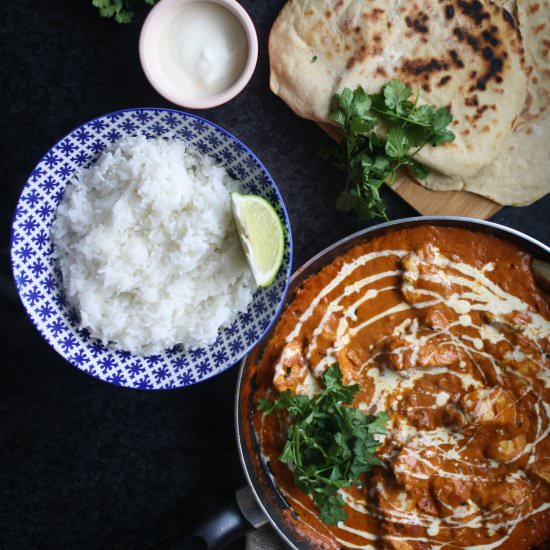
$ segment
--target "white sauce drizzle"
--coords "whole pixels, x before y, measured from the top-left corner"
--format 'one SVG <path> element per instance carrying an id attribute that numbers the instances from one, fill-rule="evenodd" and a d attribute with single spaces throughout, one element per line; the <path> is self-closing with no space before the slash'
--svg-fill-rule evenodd
<path id="1" fill-rule="evenodd" d="M 538 340 L 550 336 L 550 323 L 515 296 L 506 292 L 484 274 L 495 269 L 491 262 L 480 269 L 448 259 L 432 247 L 430 260 L 426 260 L 400 249 L 368 253 L 342 266 L 336 276 L 317 294 L 286 338 L 287 345 L 298 339 L 304 325 L 321 306 L 324 311 L 309 343 L 306 358 L 310 359 L 318 350 L 319 338 L 337 315 L 338 323 L 335 343 L 316 364 L 313 374 L 318 377 L 335 358 L 365 328 L 391 315 L 442 304 L 455 312 L 459 318 L 443 329 L 419 336 L 417 317 L 403 319 L 393 330 L 393 335 L 402 339 L 406 344 L 390 352 L 399 355 L 412 348 L 412 365 L 418 360 L 418 350 L 434 339 L 453 345 L 461 357 L 457 364 L 427 368 L 415 367 L 399 371 L 373 360 L 379 357 L 379 352 L 374 353 L 356 372 L 366 374 L 372 382 L 372 395 L 367 402 L 358 403 L 359 409 L 374 413 L 384 410 L 397 410 L 402 392 L 427 375 L 452 375 L 458 377 L 464 390 L 487 387 L 487 379 L 480 361 L 490 364 L 497 382 L 503 381 L 503 372 L 512 373 L 527 386 L 515 405 L 529 391 L 536 396 L 537 425 L 535 438 L 526 444 L 521 452 L 508 461 L 491 460 L 480 463 L 464 459 L 461 453 L 475 435 L 467 437 L 442 425 L 433 430 L 418 430 L 405 417 L 390 421 L 387 438 L 395 444 L 421 467 L 411 469 L 407 461 L 393 463 L 394 472 L 418 479 L 445 478 L 456 480 L 477 480 L 476 471 L 488 466 L 493 469 L 527 455 L 527 467 L 536 461 L 536 446 L 550 434 L 550 405 L 543 400 L 529 378 L 508 364 L 503 365 L 484 349 L 486 344 L 507 343 L 512 348 L 504 357 L 511 362 L 521 362 L 527 358 L 520 346 L 511 344 L 503 327 L 511 328 L 510 314 L 523 314 L 520 326 L 512 326 L 543 353 Z M 339 491 L 347 505 L 355 511 L 376 519 L 425 527 L 426 537 L 411 537 L 395 534 L 382 536 L 386 541 L 416 541 L 427 544 L 434 549 L 450 546 L 467 550 L 491 550 L 503 544 L 521 521 L 550 508 L 550 503 L 545 503 L 532 510 L 524 510 L 524 502 L 515 503 L 515 518 L 495 522 L 500 509 L 482 510 L 471 500 L 456 507 L 440 502 L 448 511 L 448 515 L 438 518 L 416 509 L 406 492 L 399 493 L 396 504 L 392 504 L 386 499 L 383 484 L 378 484 L 367 498 L 355 499 L 345 490 Z M 357 324 L 357 308 L 388 291 L 397 289 L 393 285 L 377 288 L 370 286 L 381 280 L 401 275 L 404 280 L 404 290 L 429 298 L 423 302 L 401 302 Z M 345 282 L 357 269 L 378 258 L 392 256 L 400 259 L 407 255 L 411 256 L 409 271 L 391 270 L 357 280 L 346 286 Z M 448 530 L 479 529 L 483 527 L 491 538 L 506 527 L 506 534 L 497 540 L 474 546 L 462 546 Z M 378 540 L 380 536 L 339 522 L 338 528 L 366 541 Z M 432 395 L 434 404 L 425 408 L 439 408 L 447 406 L 453 399 L 453 393 L 439 389 Z M 543 364 L 534 363 L 539 366 L 535 376 L 545 389 L 550 387 L 550 374 Z M 421 279 L 440 285 L 446 292 L 441 293 L 414 287 Z M 522 469 L 505 477 L 507 483 L 525 483 L 527 478 Z M 491 324 L 474 324 L 472 317 L 476 312 L 485 312 L 490 315 Z M 370 544 L 355 544 L 336 536 L 336 541 L 347 548 L 374 549 Z M 285 493 L 286 498 L 296 507 L 315 513 L 315 505 L 307 506 Z M 449 471 L 429 459 L 435 456 L 452 463 L 453 471 Z M 374 504 L 374 497 L 378 492 L 392 511 Z M 418 269 L 423 263 L 439 268 L 437 272 L 422 272 Z M 452 333 L 456 326 L 466 327 L 478 334 Z M 345 287 L 345 292 L 329 300 L 330 293 L 341 285 Z M 358 298 L 344 308 L 344 300 L 358 293 Z M 396 455 L 391 451 L 381 459 L 393 459 Z M 487 404 L 480 402 L 476 406 L 482 411 Z M 437 540 L 439 534 L 448 542 Z M 275 368 L 281 368 L 281 358 Z"/>

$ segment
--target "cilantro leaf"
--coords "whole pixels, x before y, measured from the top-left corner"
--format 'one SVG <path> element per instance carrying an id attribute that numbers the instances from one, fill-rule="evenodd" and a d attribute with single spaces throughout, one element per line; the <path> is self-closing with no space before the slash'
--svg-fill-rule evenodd
<path id="1" fill-rule="evenodd" d="M 453 118 L 450 112 L 447 108 L 439 108 L 433 113 L 432 118 L 432 123 L 434 131 L 438 131 L 445 130 L 450 123 L 451 123 Z"/>
<path id="2" fill-rule="evenodd" d="M 390 158 L 399 159 L 406 155 L 410 145 L 406 132 L 402 127 L 394 126 L 389 131 L 386 137 L 385 151 Z"/>
<path id="3" fill-rule="evenodd" d="M 358 197 L 356 193 L 355 194 L 353 189 L 352 191 L 342 191 L 339 195 L 336 202 L 336 206 L 337 210 L 346 212 L 355 210 L 358 204 Z"/>
<path id="4" fill-rule="evenodd" d="M 327 524 L 336 524 L 340 521 L 344 521 L 348 518 L 344 508 L 345 503 L 341 495 L 337 494 L 325 495 L 323 494 L 319 495 L 315 494 L 313 498 L 318 509 L 321 521 Z"/>
<path id="5" fill-rule="evenodd" d="M 329 118 L 332 119 L 336 116 L 341 117 L 345 121 L 348 114 L 350 112 L 353 99 L 353 92 L 349 88 L 345 88 L 340 94 L 335 94 L 332 99 L 331 104 L 331 112 Z"/>
<path id="6" fill-rule="evenodd" d="M 349 129 L 351 133 L 356 134 L 366 133 L 371 131 L 375 126 L 377 122 L 376 118 L 372 117 L 352 117 L 349 122 Z"/>
<path id="7" fill-rule="evenodd" d="M 425 104 L 427 105 L 422 105 L 409 113 L 409 121 L 417 125 L 425 126 L 429 126 L 432 122 L 434 115 L 436 111 L 434 106 Z"/>
<path id="8" fill-rule="evenodd" d="M 100 16 L 107 18 L 113 18 L 118 23 L 130 23 L 133 17 L 136 0 L 92 0 L 92 5 L 98 8 Z M 154 6 L 155 0 L 145 0 L 146 3 Z"/>
<path id="9" fill-rule="evenodd" d="M 389 416 L 387 412 L 383 411 L 377 415 L 368 417 L 369 427 L 370 432 L 374 434 L 385 434 L 386 432 L 385 426 L 389 420 Z"/>
<path id="10" fill-rule="evenodd" d="M 381 461 L 374 455 L 380 445 L 373 434 L 384 434 L 388 416 L 385 412 L 375 416 L 368 416 L 358 409 L 348 406 L 360 390 L 358 385 L 343 385 L 340 367 L 335 363 L 328 368 L 321 378 L 324 388 L 320 393 L 311 398 L 301 395 L 291 395 L 289 390 L 284 391 L 275 402 L 260 398 L 258 408 L 265 414 L 285 409 L 295 420 L 288 429 L 286 441 L 279 459 L 292 469 L 296 486 L 311 496 L 318 510 L 321 520 L 328 524 L 335 524 L 346 519 L 345 502 L 338 490 L 353 485 L 362 486 L 361 475 L 369 472 L 372 466 L 379 465 Z"/>
<path id="11" fill-rule="evenodd" d="M 384 101 L 386 106 L 389 110 L 394 111 L 398 114 L 406 114 L 410 109 L 408 99 L 412 93 L 411 87 L 398 80 L 392 80 L 386 84 L 383 88 Z"/>
<path id="12" fill-rule="evenodd" d="M 358 87 L 353 93 L 353 97 L 352 102 L 350 106 L 350 113 L 351 117 L 366 118 L 375 118 L 370 116 L 369 112 L 371 107 L 371 100 L 368 94 L 364 91 L 362 87 Z"/>
<path id="13" fill-rule="evenodd" d="M 269 414 L 275 410 L 287 410 L 292 414 L 296 415 L 301 413 L 305 404 L 308 400 L 307 396 L 301 395 L 292 395 L 289 389 L 282 393 L 277 401 L 273 402 L 262 399 L 259 400 L 259 410 L 267 414 Z"/>
<path id="14" fill-rule="evenodd" d="M 412 158 L 413 157 L 407 157 L 404 159 L 402 159 L 402 165 L 407 166 L 415 175 L 417 177 L 421 179 L 425 179 L 428 175 L 428 171 L 426 167 Z"/>
<path id="15" fill-rule="evenodd" d="M 405 166 L 420 178 L 426 178 L 427 168 L 413 158 L 427 143 L 435 146 L 453 141 L 456 137 L 448 127 L 452 121 L 452 115 L 446 107 L 437 108 L 431 105 L 418 105 L 419 93 L 411 102 L 412 88 L 399 80 L 392 80 L 383 86 L 379 93 L 368 94 L 361 86 L 353 90 L 346 88 L 332 97 L 329 117 L 341 130 L 344 138 L 340 145 L 323 151 L 321 157 L 332 162 L 336 168 L 347 173 L 346 183 L 336 202 L 336 209 L 344 211 L 354 211 L 362 220 L 377 217 L 387 218 L 386 208 L 381 193 L 381 188 L 384 183 L 392 184 L 400 167 Z M 386 134 L 377 133 L 379 127 L 385 128 Z"/>

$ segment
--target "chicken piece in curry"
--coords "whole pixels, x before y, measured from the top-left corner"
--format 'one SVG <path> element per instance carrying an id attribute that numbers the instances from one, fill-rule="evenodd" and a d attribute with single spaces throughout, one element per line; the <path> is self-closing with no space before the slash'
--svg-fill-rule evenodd
<path id="1" fill-rule="evenodd" d="M 347 519 L 333 526 L 321 523 L 311 498 L 298 489 L 287 465 L 279 461 L 289 417 L 254 413 L 254 428 L 267 463 L 282 495 L 296 514 L 301 532 L 306 532 L 312 548 L 351 548 L 408 550 L 432 548 L 473 550 L 547 548 L 550 540 L 550 299 L 537 285 L 531 271 L 532 257 L 514 244 L 483 233 L 458 228 L 423 226 L 393 231 L 352 248 L 304 282 L 279 321 L 257 365 L 257 398 L 275 399 L 284 390 L 314 396 L 322 387 L 321 375 L 334 361 L 339 364 L 345 384 L 360 384 L 352 405 L 370 415 L 385 411 L 391 416 L 377 454 L 382 463 L 365 476 L 363 486 L 339 490 L 346 503 Z"/>

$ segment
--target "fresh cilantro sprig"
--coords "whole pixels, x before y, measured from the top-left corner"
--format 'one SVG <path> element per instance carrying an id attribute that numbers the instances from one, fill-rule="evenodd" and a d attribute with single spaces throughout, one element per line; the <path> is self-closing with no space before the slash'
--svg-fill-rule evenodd
<path id="1" fill-rule="evenodd" d="M 337 490 L 354 485 L 361 487 L 360 475 L 370 470 L 372 466 L 381 464 L 375 453 L 380 444 L 373 435 L 386 433 L 385 427 L 389 418 L 385 411 L 375 416 L 368 416 L 358 409 L 348 406 L 360 388 L 356 385 L 343 385 L 340 367 L 335 363 L 321 376 L 325 388 L 313 398 L 303 395 L 292 395 L 288 389 L 275 401 L 259 399 L 259 410 L 266 414 L 282 410 L 287 411 L 295 420 L 288 429 L 286 442 L 279 460 L 288 465 L 293 472 L 296 485 L 312 497 L 318 509 L 321 520 L 329 525 L 346 519 L 343 499 Z"/>
<path id="2" fill-rule="evenodd" d="M 453 141 L 456 136 L 448 127 L 453 117 L 446 107 L 437 108 L 430 105 L 418 105 L 418 93 L 413 103 L 410 98 L 413 93 L 411 87 L 398 80 L 393 80 L 384 85 L 379 93 L 369 94 L 359 87 L 353 91 L 348 88 L 333 96 L 329 118 L 337 124 L 343 133 L 344 139 L 339 146 L 334 144 L 322 150 L 322 157 L 333 162 L 338 169 L 347 172 L 345 187 L 338 197 L 336 206 L 339 210 L 354 211 L 362 220 L 377 217 L 387 218 L 386 208 L 379 190 L 384 182 L 393 183 L 398 169 L 404 165 L 412 170 L 418 178 L 426 178 L 427 168 L 413 158 L 428 143 L 435 146 Z M 386 129 L 385 135 L 376 132 L 381 125 Z"/>
<path id="3" fill-rule="evenodd" d="M 136 0 L 92 0 L 92 4 L 99 9 L 99 12 L 102 17 L 110 18 L 114 18 L 117 23 L 127 23 L 131 22 L 133 15 L 133 10 L 136 4 Z M 145 0 L 146 3 L 154 6 L 155 0 Z"/>

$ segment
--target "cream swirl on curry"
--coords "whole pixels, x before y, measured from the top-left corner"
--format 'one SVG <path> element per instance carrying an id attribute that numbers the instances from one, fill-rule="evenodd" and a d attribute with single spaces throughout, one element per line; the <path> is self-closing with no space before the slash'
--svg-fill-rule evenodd
<path id="1" fill-rule="evenodd" d="M 374 549 L 465 548 L 472 550 L 534 547 L 550 539 L 550 299 L 536 286 L 531 271 L 531 256 L 509 242 L 481 233 L 455 228 L 424 226 L 393 231 L 353 248 L 305 281 L 283 314 L 259 362 L 257 398 L 273 398 L 285 390 L 314 396 L 321 386 L 320 376 L 334 361 L 339 363 L 345 384 L 358 384 L 361 388 L 352 405 L 371 415 L 386 410 L 390 416 L 387 432 L 377 453 L 383 464 L 366 477 L 364 487 L 340 490 L 346 503 L 347 521 L 331 526 L 321 523 L 311 498 L 299 490 L 288 467 L 277 460 L 283 447 L 288 419 L 284 414 L 266 416 L 256 412 L 254 422 L 260 445 L 282 495 L 298 515 L 297 528 L 307 536 L 313 547 Z"/>

